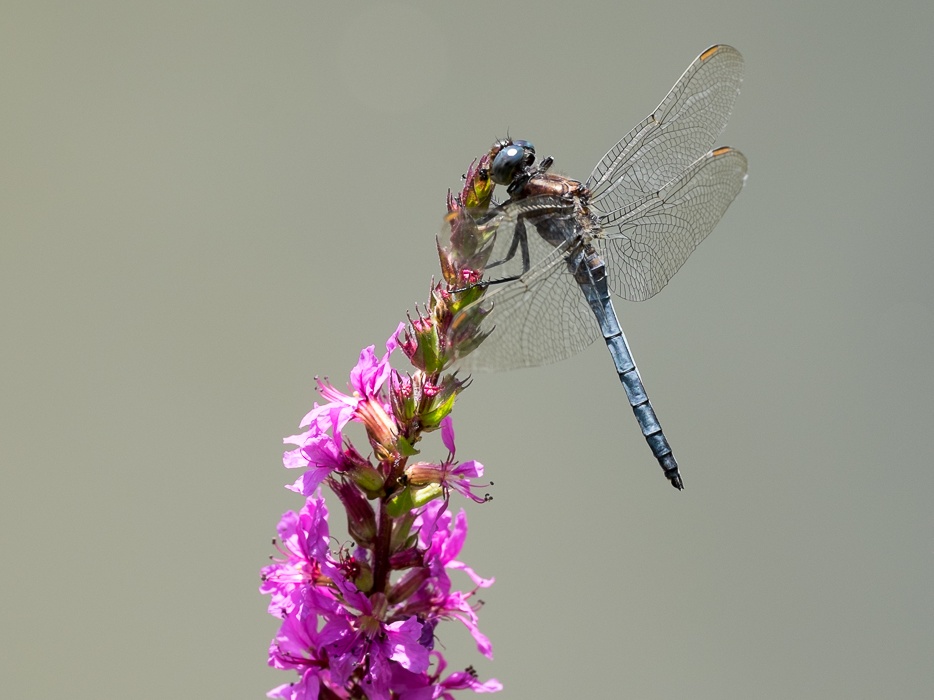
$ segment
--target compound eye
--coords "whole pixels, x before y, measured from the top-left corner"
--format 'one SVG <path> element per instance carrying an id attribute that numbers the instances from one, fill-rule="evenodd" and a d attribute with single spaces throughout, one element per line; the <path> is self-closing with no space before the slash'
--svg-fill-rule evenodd
<path id="1" fill-rule="evenodd" d="M 507 185 L 511 184 L 518 169 L 525 163 L 527 156 L 527 152 L 520 141 L 503 147 L 495 157 L 491 167 L 491 178 L 494 183 L 501 185 Z"/>
<path id="2" fill-rule="evenodd" d="M 534 156 L 535 150 L 534 145 L 530 141 L 522 140 L 517 140 L 512 143 L 524 149 Z"/>

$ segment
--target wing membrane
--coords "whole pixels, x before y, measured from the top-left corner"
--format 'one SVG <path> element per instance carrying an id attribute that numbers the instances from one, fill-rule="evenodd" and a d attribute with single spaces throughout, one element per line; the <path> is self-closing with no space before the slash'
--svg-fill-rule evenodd
<path id="1" fill-rule="evenodd" d="M 683 264 L 697 246 L 713 229 L 743 186 L 747 167 L 746 158 L 738 151 L 724 146 L 699 159 L 682 175 L 655 193 L 625 207 L 599 217 L 601 230 L 595 237 L 595 243 L 603 255 L 609 271 L 609 286 L 614 293 L 630 301 L 642 301 L 658 293 Z"/>
<path id="2" fill-rule="evenodd" d="M 547 249 L 546 255 L 518 280 L 490 287 L 484 297 L 476 303 L 491 310 L 483 323 L 483 329 L 493 331 L 478 348 L 457 363 L 459 367 L 469 370 L 503 370 L 554 363 L 578 353 L 599 337 L 599 328 L 580 289 L 568 270 L 565 260 L 579 242 L 570 240 L 555 249 L 547 245 L 527 221 L 529 242 L 534 256 Z"/>
<path id="3" fill-rule="evenodd" d="M 679 176 L 699 158 L 712 148 L 728 119 L 739 91 L 743 73 L 743 58 L 737 50 L 727 45 L 716 45 L 704 51 L 687 69 L 655 111 L 614 146 L 597 165 L 586 183 L 592 193 L 591 202 L 603 211 L 624 206 L 628 203 L 655 192 Z"/>

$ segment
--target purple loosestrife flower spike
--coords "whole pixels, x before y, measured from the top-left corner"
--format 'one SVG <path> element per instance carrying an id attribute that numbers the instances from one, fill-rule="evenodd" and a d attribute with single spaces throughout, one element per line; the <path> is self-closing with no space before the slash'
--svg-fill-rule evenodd
<path id="1" fill-rule="evenodd" d="M 283 454 L 284 467 L 302 472 L 289 488 L 306 498 L 300 512 L 286 511 L 279 524 L 278 555 L 262 571 L 261 592 L 270 596 L 269 612 L 281 622 L 269 650 L 269 665 L 294 674 L 291 681 L 268 692 L 269 697 L 286 699 L 453 700 L 455 691 L 498 692 L 503 686 L 494 679 L 482 683 L 471 666 L 448 674 L 448 661 L 435 647 L 442 620 L 457 620 L 466 626 L 484 657 L 493 658 L 490 642 L 479 630 L 477 591 L 493 584 L 493 578 L 483 578 L 458 559 L 467 535 L 466 513 L 449 509 L 451 495 L 483 503 L 490 497 L 476 493 L 484 467 L 475 460 L 457 461 L 452 412 L 457 397 L 470 383 L 443 370 L 484 340 L 478 325 L 484 313 L 464 314 L 460 327 L 451 329 L 456 314 L 485 293 L 479 279 L 490 254 L 489 233 L 476 226 L 470 214 L 490 206 L 492 189 L 488 154 L 469 167 L 462 193 L 448 197 L 450 242 L 438 245 L 445 282 L 433 285 L 426 309 L 396 328 L 380 358 L 372 345 L 362 351 L 350 375 L 346 394 L 324 379 L 316 380 L 323 404 L 315 404 L 300 422 L 302 432 L 283 439 L 291 447 Z M 348 534 L 330 533 L 329 513 L 320 489 L 329 487 L 346 512 Z M 390 359 L 397 347 L 412 365 L 404 373 L 391 368 Z M 425 448 L 447 456 L 436 460 L 429 455 L 410 463 Z M 440 440 L 422 447 L 423 436 L 440 432 Z M 465 580 L 469 590 L 458 590 L 450 572 Z M 367 440 L 355 445 L 351 436 L 362 430 Z"/>

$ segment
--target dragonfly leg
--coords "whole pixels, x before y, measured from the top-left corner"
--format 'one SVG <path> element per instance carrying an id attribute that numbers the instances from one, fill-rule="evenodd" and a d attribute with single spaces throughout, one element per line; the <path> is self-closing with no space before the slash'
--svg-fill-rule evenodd
<path id="1" fill-rule="evenodd" d="M 526 227 L 523 219 L 519 218 L 516 224 L 514 235 L 510 248 L 506 256 L 502 259 L 486 266 L 487 270 L 491 268 L 505 263 L 515 257 L 517 251 L 521 251 L 521 260 L 522 266 L 521 271 L 517 274 L 495 279 L 483 281 L 486 285 L 500 284 L 517 280 L 523 276 L 530 268 L 530 255 Z"/>
<path id="2" fill-rule="evenodd" d="M 486 265 L 484 272 L 489 269 L 503 264 L 514 258 L 517 252 L 521 250 L 522 271 L 517 274 L 492 280 L 484 280 L 475 284 L 453 290 L 454 293 L 467 291 L 476 287 L 485 287 L 495 284 L 500 284 L 517 280 L 530 269 L 530 256 L 526 231 L 523 221 L 519 218 L 509 250 L 504 258 Z"/>

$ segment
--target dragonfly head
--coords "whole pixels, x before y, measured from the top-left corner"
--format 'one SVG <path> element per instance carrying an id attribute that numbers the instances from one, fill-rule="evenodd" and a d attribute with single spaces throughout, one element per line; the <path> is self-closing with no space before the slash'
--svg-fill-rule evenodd
<path id="1" fill-rule="evenodd" d="M 496 142 L 491 150 L 490 155 L 493 159 L 490 171 L 490 176 L 494 183 L 505 186 L 511 185 L 517 175 L 533 164 L 535 159 L 535 150 L 533 145 L 530 141 L 505 139 Z"/>

